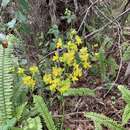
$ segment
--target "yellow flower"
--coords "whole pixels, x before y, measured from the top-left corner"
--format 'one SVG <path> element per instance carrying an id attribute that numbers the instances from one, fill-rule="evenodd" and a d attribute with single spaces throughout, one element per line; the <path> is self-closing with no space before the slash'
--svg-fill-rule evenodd
<path id="1" fill-rule="evenodd" d="M 82 47 L 80 50 L 79 57 L 80 55 L 81 60 L 86 59 L 87 57 L 87 60 L 89 56 L 88 51 L 86 47 Z"/>
<path id="2" fill-rule="evenodd" d="M 74 63 L 75 57 L 75 52 L 74 51 L 70 51 L 68 52 L 63 54 L 62 58 L 61 56 L 61 61 L 69 65 L 70 66 L 72 66 L 73 61 Z"/>
<path id="3" fill-rule="evenodd" d="M 80 77 L 82 76 L 82 70 L 77 63 L 76 65 L 75 63 L 73 72 L 75 76 Z"/>
<path id="4" fill-rule="evenodd" d="M 73 81 L 77 81 L 80 76 L 81 78 L 82 74 L 82 68 L 80 68 L 78 64 L 74 63 L 74 65 L 72 66 L 74 66 L 72 75 L 70 75 L 70 76 L 72 80 Z"/>
<path id="5" fill-rule="evenodd" d="M 67 38 L 73 40 L 74 37 L 77 33 L 75 29 L 71 29 L 68 36 L 70 36 Z"/>
<path id="6" fill-rule="evenodd" d="M 54 78 L 56 79 L 52 80 L 52 82 L 50 86 L 49 86 L 51 91 L 55 92 L 57 90 L 55 89 L 59 89 L 58 88 L 61 84 L 61 79 L 59 78 Z"/>
<path id="7" fill-rule="evenodd" d="M 73 75 L 72 76 L 71 78 L 73 82 L 78 81 L 78 77 Z"/>
<path id="8" fill-rule="evenodd" d="M 80 45 L 82 42 L 81 37 L 77 35 L 76 34 L 75 38 L 77 45 Z"/>
<path id="9" fill-rule="evenodd" d="M 61 83 L 61 87 L 57 90 L 62 94 L 69 90 L 69 89 L 71 85 L 71 84 L 70 80 L 63 80 Z"/>
<path id="10" fill-rule="evenodd" d="M 73 36 L 77 34 L 76 30 L 75 29 L 71 29 L 70 31 L 70 35 Z"/>
<path id="11" fill-rule="evenodd" d="M 91 64 L 90 66 L 89 59 L 89 55 L 88 51 L 86 47 L 84 47 L 80 49 L 79 56 L 84 68 L 86 68 L 84 69 L 90 68 Z"/>
<path id="12" fill-rule="evenodd" d="M 20 68 L 19 66 L 17 74 L 18 73 L 19 75 L 23 75 L 25 70 L 23 69 L 25 68 Z"/>
<path id="13" fill-rule="evenodd" d="M 49 86 L 50 90 L 54 92 L 56 91 L 57 86 L 54 84 L 53 84 Z"/>
<path id="14" fill-rule="evenodd" d="M 95 58 L 98 59 L 99 55 L 99 53 L 95 53 Z"/>
<path id="15" fill-rule="evenodd" d="M 84 62 L 83 67 L 86 69 L 91 67 L 90 63 L 88 62 Z"/>
<path id="16" fill-rule="evenodd" d="M 45 84 L 51 84 L 52 82 L 52 78 L 51 74 L 45 74 L 43 77 L 43 82 L 44 80 Z"/>
<path id="17" fill-rule="evenodd" d="M 77 45 L 76 44 L 71 42 L 70 40 L 67 44 L 67 46 L 68 50 L 72 50 L 76 52 L 77 51 L 78 51 Z"/>
<path id="18" fill-rule="evenodd" d="M 36 81 L 31 78 L 33 77 L 29 76 L 24 76 L 22 80 L 23 84 L 29 87 L 34 88 L 34 87 L 36 83 Z"/>
<path id="19" fill-rule="evenodd" d="M 54 55 L 52 60 L 55 61 L 59 61 L 59 56 L 58 52 L 55 52 L 55 55 Z"/>
<path id="20" fill-rule="evenodd" d="M 62 47 L 62 40 L 63 39 L 59 38 L 56 44 L 56 47 L 57 49 Z"/>
<path id="21" fill-rule="evenodd" d="M 37 73 L 38 71 L 38 67 L 36 66 L 31 66 L 29 69 L 29 71 L 33 74 Z"/>
<path id="22" fill-rule="evenodd" d="M 59 78 L 55 78 L 52 82 L 52 84 L 58 87 L 61 85 L 61 79 Z"/>
<path id="23" fill-rule="evenodd" d="M 53 67 L 52 70 L 52 75 L 56 77 L 58 76 L 62 76 L 61 75 L 63 71 L 63 69 L 59 67 Z"/>

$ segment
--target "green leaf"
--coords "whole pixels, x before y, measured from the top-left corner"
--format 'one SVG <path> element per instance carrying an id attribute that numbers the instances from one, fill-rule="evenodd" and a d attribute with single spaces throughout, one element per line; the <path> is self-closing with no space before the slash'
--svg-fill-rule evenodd
<path id="1" fill-rule="evenodd" d="M 52 50 L 54 50 L 56 48 L 56 44 L 53 42 L 51 42 L 50 45 L 49 49 Z"/>
<path id="2" fill-rule="evenodd" d="M 66 130 L 72 130 L 70 128 L 66 128 Z"/>
<path id="3" fill-rule="evenodd" d="M 106 67 L 107 67 L 106 63 L 105 50 L 101 47 L 99 51 L 99 55 L 98 58 L 99 64 L 100 74 L 103 81 L 105 81 L 107 77 L 107 73 L 106 70 L 107 72 Z"/>
<path id="4" fill-rule="evenodd" d="M 10 130 L 13 126 L 14 128 L 15 123 L 16 125 L 16 120 L 17 119 L 13 118 L 9 120 L 7 120 L 2 124 L 0 126 L 0 130 Z"/>
<path id="5" fill-rule="evenodd" d="M 38 111 L 43 118 L 45 122 L 48 129 L 49 130 L 57 130 L 54 124 L 54 122 L 52 118 L 52 116 L 49 111 L 46 104 L 45 103 L 42 97 L 38 96 L 34 96 L 34 101 L 36 110 Z"/>
<path id="6" fill-rule="evenodd" d="M 115 77 L 116 75 L 116 70 L 118 70 L 118 66 L 114 58 L 110 57 L 107 61 L 107 63 L 110 69 L 110 75 L 111 77 Z"/>
<path id="7" fill-rule="evenodd" d="M 123 126 L 112 119 L 105 116 L 106 115 L 99 114 L 92 112 L 89 112 L 85 113 L 85 115 L 86 117 L 91 119 L 92 121 L 96 122 L 96 124 L 100 129 L 100 125 L 103 125 L 111 130 L 126 130 L 126 129 L 122 127 Z M 98 128 L 97 130 L 99 130 Z"/>
<path id="8" fill-rule="evenodd" d="M 15 108 L 17 109 L 15 110 L 16 112 L 15 111 L 15 116 L 17 119 L 18 120 L 21 118 L 26 105 L 26 103 L 23 104 L 19 106 Z"/>
<path id="9" fill-rule="evenodd" d="M 97 122 L 95 120 L 94 124 L 95 126 L 95 130 L 102 130 L 102 129 L 101 125 Z"/>
<path id="10" fill-rule="evenodd" d="M 13 93 L 13 85 L 12 87 L 13 81 L 13 76 L 10 72 L 10 68 L 13 67 L 11 55 L 13 50 L 12 44 L 11 46 L 9 43 L 8 48 L 4 49 L 1 45 L 0 48 L 0 124 L 6 121 L 7 119 L 11 119 L 12 117 L 12 111 L 13 105 L 11 100 Z"/>
<path id="11" fill-rule="evenodd" d="M 4 7 L 6 7 L 10 1 L 11 0 L 2 0 L 1 6 Z"/>
<path id="12" fill-rule="evenodd" d="M 18 19 L 20 23 L 25 23 L 27 20 L 26 16 L 20 11 L 17 11 L 16 13 L 17 21 Z"/>
<path id="13" fill-rule="evenodd" d="M 24 12 L 26 12 L 30 9 L 29 8 L 28 0 L 18 0 L 21 8 Z"/>
<path id="14" fill-rule="evenodd" d="M 122 85 L 119 85 L 118 88 L 121 93 L 122 93 L 122 97 L 125 101 L 127 103 L 130 105 L 130 90 L 129 90 Z"/>
<path id="15" fill-rule="evenodd" d="M 122 125 L 123 125 L 127 124 L 130 118 L 130 105 L 126 105 L 123 113 L 122 120 Z"/>
<path id="16" fill-rule="evenodd" d="M 25 130 L 42 130 L 42 126 L 41 122 L 40 117 L 37 117 L 33 118 L 29 118 L 27 121 L 27 123 L 24 129 Z"/>
<path id="17" fill-rule="evenodd" d="M 19 41 L 19 40 L 15 35 L 11 34 L 10 34 L 6 36 L 6 39 L 10 45 L 11 44 L 18 43 Z"/>
<path id="18" fill-rule="evenodd" d="M 25 33 L 29 33 L 29 35 L 31 31 L 29 27 L 26 23 L 21 23 L 21 25 L 19 29 L 19 31 Z"/>
<path id="19" fill-rule="evenodd" d="M 6 121 L 6 123 L 9 128 L 13 127 L 16 123 L 16 118 L 12 118 L 12 119 Z"/>
<path id="20" fill-rule="evenodd" d="M 111 38 L 107 36 L 104 36 L 104 38 L 103 43 L 102 43 L 105 48 L 110 48 L 112 46 L 113 42 Z"/>
<path id="21" fill-rule="evenodd" d="M 130 46 L 128 46 L 126 50 L 124 52 L 123 56 L 123 60 L 126 61 L 130 60 Z"/>
<path id="22" fill-rule="evenodd" d="M 70 88 L 68 91 L 63 94 L 63 96 L 95 96 L 95 91 L 88 88 Z"/>
<path id="23" fill-rule="evenodd" d="M 9 22 L 7 24 L 8 28 L 13 29 L 15 27 L 16 23 L 16 18 L 13 19 Z"/>
<path id="24" fill-rule="evenodd" d="M 11 130 L 25 130 L 21 128 L 12 127 L 14 128 L 11 128 Z"/>
<path id="25" fill-rule="evenodd" d="M 59 35 L 59 33 L 60 33 L 57 25 L 54 25 L 49 29 L 48 34 L 53 34 L 55 37 L 56 39 Z"/>

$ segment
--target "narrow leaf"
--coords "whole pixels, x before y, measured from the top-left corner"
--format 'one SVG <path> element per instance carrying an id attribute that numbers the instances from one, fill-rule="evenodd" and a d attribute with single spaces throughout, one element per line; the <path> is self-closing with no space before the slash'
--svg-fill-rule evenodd
<path id="1" fill-rule="evenodd" d="M 130 105 L 130 90 L 129 90 L 122 85 L 119 85 L 118 88 L 121 93 L 122 93 L 122 97 L 125 101 L 127 103 Z"/>
<path id="2" fill-rule="evenodd" d="M 15 115 L 18 121 L 20 119 L 22 115 L 26 105 L 26 103 L 25 103 L 21 105 L 16 108 L 16 114 Z"/>
<path id="3" fill-rule="evenodd" d="M 122 125 L 123 125 L 127 124 L 130 118 L 130 106 L 128 105 L 126 105 L 126 106 L 123 113 L 122 120 Z"/>
<path id="4" fill-rule="evenodd" d="M 42 130 L 42 126 L 40 117 L 36 117 L 34 118 L 29 118 L 27 121 L 27 123 L 24 129 L 25 130 Z"/>
<path id="5" fill-rule="evenodd" d="M 8 28 L 13 29 L 15 26 L 16 22 L 16 18 L 13 19 L 9 22 L 7 24 Z"/>
<path id="6" fill-rule="evenodd" d="M 43 118 L 45 122 L 48 129 L 49 130 L 57 130 L 54 124 L 54 122 L 50 113 L 47 107 L 47 106 L 44 101 L 42 97 L 38 96 L 34 96 L 34 99 L 35 107 L 40 114 Z"/>
<path id="7" fill-rule="evenodd" d="M 102 130 L 102 129 L 101 125 L 97 122 L 95 120 L 94 124 L 95 126 L 95 130 Z"/>
<path id="8" fill-rule="evenodd" d="M 28 2 L 28 0 L 19 0 L 19 3 L 22 9 L 26 11 L 28 11 L 29 7 Z"/>
<path id="9" fill-rule="evenodd" d="M 88 88 L 70 88 L 68 91 L 63 94 L 63 96 L 95 96 L 95 91 Z"/>
<path id="10" fill-rule="evenodd" d="M 92 112 L 88 112 L 84 114 L 86 115 L 85 116 L 88 118 L 89 118 L 95 122 L 98 122 L 98 128 L 100 123 L 100 125 L 103 125 L 108 128 L 112 130 L 126 130 L 126 129 L 122 127 L 123 126 L 112 119 L 105 116 L 106 115 L 99 114 Z"/>

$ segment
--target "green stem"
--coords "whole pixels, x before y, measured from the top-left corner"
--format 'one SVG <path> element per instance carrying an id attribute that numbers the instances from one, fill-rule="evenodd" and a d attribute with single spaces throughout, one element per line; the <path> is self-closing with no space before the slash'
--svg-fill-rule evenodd
<path id="1" fill-rule="evenodd" d="M 65 109 L 65 101 L 63 95 L 62 96 L 62 119 L 61 126 L 61 130 L 63 130 L 64 121 Z"/>

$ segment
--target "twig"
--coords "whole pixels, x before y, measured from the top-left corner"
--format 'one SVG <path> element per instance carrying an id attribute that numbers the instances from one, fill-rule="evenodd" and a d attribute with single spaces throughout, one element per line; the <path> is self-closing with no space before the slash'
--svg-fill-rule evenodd
<path id="1" fill-rule="evenodd" d="M 66 116 L 71 116 L 79 114 L 84 114 L 86 112 L 72 112 L 74 113 L 64 114 L 65 117 Z M 63 116 L 63 115 L 53 115 L 54 118 L 62 118 Z"/>
<path id="2" fill-rule="evenodd" d="M 63 130 L 64 121 L 65 113 L 65 101 L 63 95 L 62 98 L 62 115 L 61 126 L 61 130 Z"/>
<path id="3" fill-rule="evenodd" d="M 123 62 L 122 55 L 122 49 L 120 44 L 121 40 L 121 36 L 122 30 L 120 25 L 118 21 L 116 20 L 114 21 L 117 23 L 113 23 L 116 25 L 119 38 L 118 39 L 118 46 L 120 54 L 120 63 L 117 75 L 115 80 L 112 84 L 112 85 L 108 91 L 105 95 L 106 98 L 106 96 L 110 91 L 113 87 L 115 84 L 116 86 L 117 79 L 118 81 L 119 76 L 122 66 Z M 101 14 L 102 15 L 110 22 L 113 22 L 110 18 L 105 15 L 96 5 L 95 7 Z M 94 1 L 90 0 L 91 2 L 92 4 L 93 2 Z"/>
<path id="4" fill-rule="evenodd" d="M 78 4 L 77 0 L 72 0 L 74 1 L 75 11 L 76 13 L 78 9 Z"/>
<path id="5" fill-rule="evenodd" d="M 120 54 L 120 63 L 119 68 L 116 79 L 115 79 L 114 83 L 116 83 L 118 79 L 122 66 L 123 62 L 122 55 L 122 49 L 120 43 L 121 43 L 121 39 L 120 28 L 118 28 L 118 35 L 119 37 L 118 42 L 118 46 Z"/>
<path id="6" fill-rule="evenodd" d="M 52 55 L 56 52 L 58 51 L 56 50 L 54 51 L 53 51 L 43 57 L 42 60 L 39 61 L 40 64 L 41 62 L 42 61 L 46 59 L 46 58 Z M 57 50 L 60 52 L 66 49 L 67 48 L 63 48 L 61 49 Z"/>
<path id="7" fill-rule="evenodd" d="M 57 20 L 55 12 L 56 12 L 56 2 L 55 4 L 54 0 L 49 0 L 49 12 L 51 17 L 51 21 L 52 25 L 53 25 L 57 24 Z"/>
<path id="8" fill-rule="evenodd" d="M 118 46 L 120 54 L 120 63 L 117 75 L 115 80 L 112 84 L 112 85 L 104 96 L 105 98 L 111 90 L 113 88 L 117 81 L 119 77 L 119 73 L 120 74 L 123 62 L 122 55 L 122 49 L 120 43 L 121 41 L 120 28 L 118 28 L 118 35 L 119 37 L 118 42 Z"/>
<path id="9" fill-rule="evenodd" d="M 81 99 L 77 100 L 77 104 L 76 102 L 74 110 L 75 112 L 79 106 L 80 102 L 81 104 L 82 99 L 80 98 Z"/>
<path id="10" fill-rule="evenodd" d="M 90 5 L 87 9 L 84 17 L 81 23 L 77 32 L 79 32 L 83 25 L 87 16 L 89 11 L 99 0 L 96 1 Z"/>
<path id="11" fill-rule="evenodd" d="M 97 30 L 96 30 L 85 36 L 85 39 L 101 31 L 107 27 L 107 26 L 111 24 L 117 20 L 119 20 L 117 19 L 123 16 L 123 15 L 130 11 L 130 8 L 128 9 L 119 15 L 113 20 L 109 22 Z"/>

